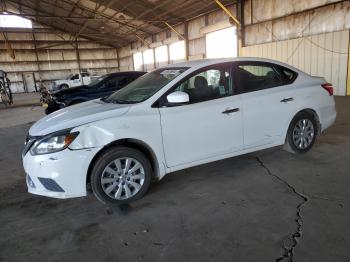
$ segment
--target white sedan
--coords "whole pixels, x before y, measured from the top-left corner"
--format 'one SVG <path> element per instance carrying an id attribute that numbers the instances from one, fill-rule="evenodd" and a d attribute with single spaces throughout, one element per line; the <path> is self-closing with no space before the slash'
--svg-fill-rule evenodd
<path id="1" fill-rule="evenodd" d="M 332 85 L 321 78 L 311 76 L 291 66 L 272 60 L 253 58 L 203 60 L 170 65 L 156 70 L 143 76 L 107 98 L 88 102 L 62 109 L 41 119 L 30 128 L 23 154 L 24 169 L 27 175 L 27 184 L 29 193 L 58 198 L 84 197 L 87 193 L 87 185 L 90 184 L 96 197 L 104 203 L 120 204 L 130 202 L 143 196 L 149 187 L 152 179 L 159 180 L 167 173 L 202 164 L 284 144 L 291 151 L 297 153 L 305 153 L 313 146 L 316 136 L 334 123 L 336 116 Z"/>

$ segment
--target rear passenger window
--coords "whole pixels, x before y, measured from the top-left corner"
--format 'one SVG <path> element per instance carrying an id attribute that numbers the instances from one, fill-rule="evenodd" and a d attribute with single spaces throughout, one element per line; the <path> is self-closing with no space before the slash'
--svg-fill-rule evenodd
<path id="1" fill-rule="evenodd" d="M 249 62 L 245 62 L 239 64 L 235 67 L 234 80 L 236 91 L 236 93 L 241 93 L 252 92 L 274 87 L 279 86 L 284 84 L 280 74 L 276 69 L 274 65 L 267 63 Z"/>
<path id="2" fill-rule="evenodd" d="M 280 66 L 278 66 L 278 68 L 281 73 L 282 80 L 284 85 L 291 84 L 296 79 L 297 75 L 297 73 L 287 68 Z"/>

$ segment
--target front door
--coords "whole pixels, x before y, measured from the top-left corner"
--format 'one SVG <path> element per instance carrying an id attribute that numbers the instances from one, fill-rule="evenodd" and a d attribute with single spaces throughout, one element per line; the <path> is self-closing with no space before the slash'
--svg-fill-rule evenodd
<path id="1" fill-rule="evenodd" d="M 240 96 L 232 96 L 231 73 L 231 64 L 225 64 L 210 67 L 196 72 L 188 77 L 173 88 L 170 92 L 175 91 L 182 91 L 188 93 L 190 100 L 189 104 L 174 106 L 164 104 L 159 109 L 161 117 L 161 122 L 163 143 L 166 161 L 168 167 L 172 167 L 206 159 L 226 155 L 238 150 L 242 149 L 243 142 L 241 100 Z"/>

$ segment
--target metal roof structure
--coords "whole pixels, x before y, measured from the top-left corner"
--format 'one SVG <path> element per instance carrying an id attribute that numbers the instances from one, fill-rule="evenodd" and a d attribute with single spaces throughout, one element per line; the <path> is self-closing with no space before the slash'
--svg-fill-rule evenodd
<path id="1" fill-rule="evenodd" d="M 219 9 L 217 3 L 213 0 L 2 0 L 0 3 L 0 10 L 9 14 L 15 14 L 30 19 L 35 22 L 51 28 L 72 34 L 75 39 L 81 37 L 104 44 L 115 47 L 120 47 L 148 37 L 168 28 L 167 22 L 170 25 L 175 25 L 189 20 L 200 15 Z M 231 0 L 219 0 L 224 5 L 229 5 L 235 2 Z"/>

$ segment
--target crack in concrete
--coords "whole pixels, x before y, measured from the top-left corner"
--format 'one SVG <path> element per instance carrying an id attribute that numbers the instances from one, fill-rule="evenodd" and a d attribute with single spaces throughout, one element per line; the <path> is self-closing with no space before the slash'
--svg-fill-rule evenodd
<path id="1" fill-rule="evenodd" d="M 257 162 L 264 168 L 269 175 L 275 178 L 285 185 L 295 194 L 300 198 L 302 199 L 302 202 L 297 205 L 296 209 L 297 209 L 295 221 L 297 225 L 297 230 L 293 233 L 288 236 L 288 238 L 283 241 L 283 245 L 282 246 L 283 250 L 283 254 L 277 258 L 276 258 L 275 262 L 282 261 L 288 261 L 293 262 L 294 260 L 294 250 L 298 243 L 298 239 L 301 238 L 302 234 L 302 228 L 303 222 L 301 214 L 301 210 L 303 205 L 308 201 L 308 197 L 305 195 L 299 192 L 290 184 L 285 180 L 278 176 L 272 173 L 271 171 L 263 162 L 259 157 L 256 157 Z M 292 243 L 287 243 L 287 239 L 288 240 Z"/>

